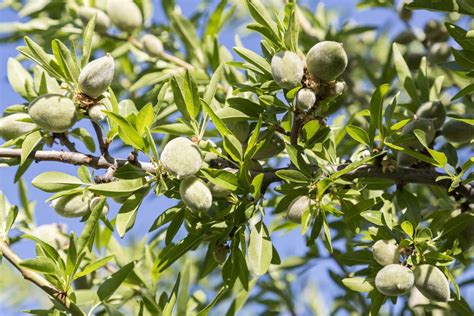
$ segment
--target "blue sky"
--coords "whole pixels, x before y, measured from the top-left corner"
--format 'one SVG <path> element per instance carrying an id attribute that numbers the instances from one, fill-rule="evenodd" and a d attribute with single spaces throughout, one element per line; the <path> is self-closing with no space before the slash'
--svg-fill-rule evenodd
<path id="1" fill-rule="evenodd" d="M 50 195 L 31 186 L 31 180 L 40 173 L 53 170 L 74 174 L 78 168 L 57 163 L 43 162 L 39 164 L 33 164 L 22 178 L 28 185 L 30 199 L 37 201 L 36 216 L 38 224 L 44 224 L 54 222 L 62 222 L 67 224 L 68 229 L 80 232 L 83 225 L 76 219 L 66 219 L 60 217 L 44 202 Z M 357 21 L 363 24 L 368 22 L 386 28 L 391 28 L 393 33 L 403 25 L 395 14 L 395 13 L 385 9 L 377 9 L 358 12 L 354 14 L 357 0 L 328 0 L 323 2 L 329 7 L 334 7 L 339 12 L 339 22 L 344 23 L 349 19 Z M 149 196 L 141 208 L 134 227 L 129 234 L 138 237 L 142 237 L 144 232 L 148 231 L 150 225 L 161 212 L 175 202 Z M 0 51 L 0 113 L 7 106 L 24 101 L 10 88 L 6 75 L 6 66 L 8 57 L 15 56 L 17 43 L 2 44 Z M 272 238 L 281 256 L 284 257 L 302 254 L 305 252 L 304 242 L 297 229 L 296 230 L 287 235 L 275 234 Z M 11 183 L 17 168 L 0 168 L 0 190 L 4 192 L 12 204 L 18 204 L 19 200 L 17 187 Z M 29 242 L 22 242 L 20 246 L 16 246 L 15 250 L 23 257 L 33 257 L 33 245 Z M 421 27 L 428 18 L 439 15 L 425 12 L 416 12 L 412 20 L 414 26 Z M 227 29 L 221 34 L 220 42 L 229 47 L 234 47 L 234 29 Z M 259 36 L 251 35 L 242 38 L 245 46 L 259 52 Z M 177 4 L 182 4 L 183 13 L 187 15 L 200 2 L 196 0 L 177 0 Z M 18 18 L 14 12 L 3 9 L 0 13 L 0 22 L 18 21 Z M 318 279 L 317 286 L 321 289 L 328 289 L 335 290 L 327 276 Z M 163 21 L 164 17 L 157 4 L 154 17 L 158 21 Z M 117 213 L 119 207 L 111 202 L 111 216 Z M 318 269 L 326 270 L 330 264 L 327 263 L 318 264 Z M 331 291 L 324 290 L 324 297 L 329 298 Z M 301 1 L 302 3 L 311 3 L 314 8 L 316 1 Z M 313 268 L 307 273 L 314 274 Z M 318 272 L 318 276 L 326 274 Z M 126 153 L 121 153 L 123 157 Z"/>

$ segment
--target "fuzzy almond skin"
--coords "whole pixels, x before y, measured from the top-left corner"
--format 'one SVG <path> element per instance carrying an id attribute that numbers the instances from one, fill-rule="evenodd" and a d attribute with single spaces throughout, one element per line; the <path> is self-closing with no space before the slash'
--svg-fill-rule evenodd
<path id="1" fill-rule="evenodd" d="M 58 249 L 62 249 L 66 248 L 69 244 L 69 239 L 66 234 L 66 224 L 53 223 L 51 224 L 46 224 L 35 227 L 31 232 L 31 236 L 32 235 L 40 239 L 50 245 Z"/>
<path id="2" fill-rule="evenodd" d="M 196 174 L 200 169 L 203 163 L 203 160 L 201 152 L 198 146 L 188 139 L 184 137 L 179 137 L 172 140 L 166 144 L 161 154 L 160 160 L 164 167 L 170 172 L 180 178 Z"/>
<path id="3" fill-rule="evenodd" d="M 304 64 L 301 58 L 296 54 L 292 52 L 288 51 L 282 51 L 273 56 L 271 61 L 272 75 L 276 83 L 282 88 L 289 90 L 295 88 L 300 85 L 304 74 Z"/>
<path id="4" fill-rule="evenodd" d="M 306 63 L 309 71 L 312 75 L 324 81 L 330 81 L 335 79 L 343 73 L 348 64 L 348 57 L 341 43 L 330 41 L 324 41 L 319 43 L 318 43 L 311 48 L 307 55 Z"/>
<path id="5" fill-rule="evenodd" d="M 400 253 L 396 244 L 394 240 L 379 240 L 373 244 L 372 250 L 374 259 L 381 265 L 384 266 L 391 264 L 400 263 Z"/>
<path id="6" fill-rule="evenodd" d="M 379 292 L 385 295 L 390 296 L 396 296 L 404 294 L 408 292 L 413 287 L 415 280 L 414 273 L 410 269 L 399 264 L 390 264 L 383 267 L 377 274 L 375 280 L 375 285 Z"/>
<path id="7" fill-rule="evenodd" d="M 150 34 L 147 34 L 143 36 L 142 41 L 143 47 L 145 51 L 149 56 L 153 57 L 157 57 L 161 56 L 164 50 L 163 45 L 160 39 L 154 35 Z"/>
<path id="8" fill-rule="evenodd" d="M 262 160 L 274 157 L 280 153 L 285 149 L 285 143 L 282 137 L 277 133 L 273 133 L 270 140 L 265 143 L 255 154 L 253 158 L 254 159 L 258 160 Z"/>
<path id="9" fill-rule="evenodd" d="M 109 54 L 90 62 L 82 69 L 78 79 L 79 89 L 85 94 L 90 97 L 95 98 L 99 97 L 103 93 L 107 90 L 111 83 L 114 77 L 115 65 L 113 57 Z"/>
<path id="10" fill-rule="evenodd" d="M 417 265 L 414 272 L 415 278 L 415 285 L 418 290 L 425 296 L 429 299 L 434 301 L 443 302 L 448 302 L 450 295 L 449 283 L 444 273 L 440 269 L 435 266 L 427 264 Z"/>
<path id="11" fill-rule="evenodd" d="M 69 218 L 81 217 L 85 215 L 90 211 L 89 206 L 90 201 L 90 197 L 85 197 L 80 192 L 79 194 L 64 196 L 54 201 L 53 205 L 55 210 L 58 215 Z"/>
<path id="12" fill-rule="evenodd" d="M 296 198 L 290 203 L 290 204 L 287 211 L 286 218 L 290 221 L 299 224 L 301 224 L 301 219 L 304 212 L 307 209 L 312 205 L 314 204 L 314 201 L 312 200 L 307 196 L 300 196 Z"/>
<path id="13" fill-rule="evenodd" d="M 411 121 L 403 127 L 402 131 L 402 135 L 407 135 L 411 137 L 403 142 L 403 145 L 407 146 L 414 149 L 422 149 L 423 145 L 419 142 L 414 133 L 415 130 L 418 129 L 424 131 L 426 136 L 426 140 L 429 145 L 434 139 L 435 135 L 435 130 L 433 120 L 421 118 Z"/>
<path id="14" fill-rule="evenodd" d="M 71 128 L 75 124 L 77 119 L 76 112 L 76 108 L 74 103 L 70 98 L 57 94 L 47 94 L 37 98 L 29 105 L 28 112 L 32 120 L 39 126 L 46 131 L 59 133 L 64 132 Z"/>
<path id="15" fill-rule="evenodd" d="M 209 209 L 212 205 L 212 194 L 205 182 L 198 178 L 194 176 L 189 176 L 182 180 L 180 186 L 179 190 L 181 198 L 185 205 L 193 211 L 198 212 L 205 211 Z"/>
<path id="16" fill-rule="evenodd" d="M 416 116 L 419 118 L 433 119 L 434 126 L 437 130 L 441 128 L 446 118 L 446 110 L 443 104 L 439 101 L 435 101 L 431 102 L 427 102 L 421 105 L 416 112 Z"/>
<path id="17" fill-rule="evenodd" d="M 2 138 L 6 141 L 17 138 L 31 131 L 37 127 L 36 124 L 28 122 L 23 122 L 20 120 L 30 118 L 29 114 L 23 113 L 15 113 L 10 115 L 0 118 L 0 138 Z"/>
<path id="18" fill-rule="evenodd" d="M 83 6 L 79 8 L 78 7 L 77 13 L 83 24 L 85 25 L 92 19 L 94 15 L 96 15 L 95 30 L 96 31 L 100 33 L 104 33 L 109 28 L 111 23 L 109 18 L 106 13 L 96 8 Z"/>
<path id="19" fill-rule="evenodd" d="M 102 111 L 106 111 L 108 109 L 102 104 L 96 104 L 98 105 L 94 105 L 88 109 L 88 114 L 91 120 L 98 122 L 102 121 L 108 116 Z"/>
<path id="20" fill-rule="evenodd" d="M 133 1 L 127 0 L 115 0 L 111 1 L 108 1 L 108 7 L 107 12 L 113 24 L 119 29 L 126 32 L 130 33 L 142 26 L 143 20 L 141 12 L 137 5 Z"/>
<path id="21" fill-rule="evenodd" d="M 444 124 L 441 132 L 444 137 L 448 142 L 459 143 L 466 143 L 470 141 L 474 138 L 474 126 L 465 122 L 457 120 L 452 119 Z"/>
<path id="22" fill-rule="evenodd" d="M 302 88 L 304 89 L 299 90 L 296 96 L 296 107 L 301 110 L 303 111 L 307 111 L 311 109 L 315 103 L 316 101 L 316 95 L 313 90 L 306 88 Z"/>

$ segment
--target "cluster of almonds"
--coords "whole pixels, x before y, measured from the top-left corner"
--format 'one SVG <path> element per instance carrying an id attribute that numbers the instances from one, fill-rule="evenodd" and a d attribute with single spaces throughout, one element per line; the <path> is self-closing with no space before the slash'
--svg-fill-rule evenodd
<path id="1" fill-rule="evenodd" d="M 379 240 L 373 244 L 373 258 L 384 267 L 377 272 L 375 280 L 375 285 L 378 291 L 383 294 L 389 296 L 399 296 L 407 293 L 414 287 L 426 297 L 430 300 L 440 302 L 448 302 L 450 295 L 449 282 L 443 273 L 438 267 L 428 264 L 424 264 L 416 265 L 413 270 L 401 264 L 400 263 L 400 253 L 398 246 L 394 240 Z"/>
<path id="2" fill-rule="evenodd" d="M 474 136 L 474 126 L 459 120 L 452 119 L 445 123 L 446 117 L 446 109 L 441 101 L 434 101 L 422 104 L 417 110 L 415 114 L 415 119 L 411 121 L 402 128 L 402 135 L 407 138 L 402 143 L 409 148 L 416 151 L 419 151 L 423 149 L 423 145 L 418 141 L 413 132 L 417 129 L 424 131 L 426 138 L 428 144 L 432 143 L 435 138 L 437 130 L 441 130 L 441 133 L 447 141 L 454 143 L 465 143 L 471 141 Z M 416 163 L 416 159 L 406 154 L 400 152 L 397 157 L 399 165 L 410 166 Z"/>
<path id="3" fill-rule="evenodd" d="M 295 101 L 297 108 L 302 111 L 309 111 L 317 102 L 318 95 L 336 95 L 341 94 L 346 84 L 342 81 L 338 82 L 334 81 L 343 73 L 347 66 L 348 62 L 348 57 L 340 42 L 329 41 L 324 41 L 318 43 L 311 48 L 308 53 L 305 61 L 296 53 L 289 51 L 280 52 L 273 56 L 271 63 L 273 79 L 282 89 L 291 90 L 303 85 L 304 87 L 298 91 Z"/>

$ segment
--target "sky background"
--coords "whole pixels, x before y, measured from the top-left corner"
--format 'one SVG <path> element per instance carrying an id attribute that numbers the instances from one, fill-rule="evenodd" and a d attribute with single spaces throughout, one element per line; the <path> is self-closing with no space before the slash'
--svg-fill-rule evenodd
<path id="1" fill-rule="evenodd" d="M 75 175 L 78 168 L 63 164 L 48 162 L 43 162 L 32 165 L 22 178 L 28 186 L 29 198 L 37 202 L 36 217 L 38 225 L 59 222 L 67 224 L 68 229 L 79 233 L 84 225 L 76 219 L 68 219 L 60 217 L 44 201 L 51 195 L 31 186 L 31 180 L 38 175 L 47 171 L 61 171 Z M 382 26 L 382 29 L 391 29 L 390 33 L 394 34 L 403 26 L 395 12 L 385 9 L 374 9 L 355 12 L 356 0 L 328 0 L 326 1 L 298 1 L 298 3 L 310 4 L 314 8 L 318 2 L 322 2 L 328 7 L 337 9 L 340 24 L 351 20 L 363 24 Z M 125 242 L 131 238 L 143 238 L 143 232 L 147 232 L 151 224 L 161 212 L 176 202 L 150 195 L 143 204 L 137 217 L 135 225 L 125 238 Z M 23 102 L 22 98 L 13 91 L 8 82 L 6 72 L 7 59 L 17 54 L 15 47 L 22 43 L 10 43 L 8 44 L 0 44 L 0 113 L 7 107 L 13 104 Z M 272 240 L 282 258 L 300 255 L 305 253 L 304 241 L 297 229 L 283 236 L 279 233 L 272 236 Z M 310 279 L 314 279 L 314 274 L 318 275 L 315 288 L 321 290 L 321 294 L 324 301 L 328 301 L 337 291 L 325 271 L 330 266 L 329 262 L 318 261 L 317 267 L 307 272 Z M 0 168 L 0 188 L 12 204 L 19 204 L 18 188 L 12 181 L 17 167 L 13 168 Z M 25 258 L 34 256 L 33 242 L 23 241 L 13 248 L 21 257 Z M 412 19 L 412 25 L 421 28 L 429 18 L 439 18 L 439 14 L 417 11 Z M 220 42 L 230 48 L 234 46 L 234 37 L 235 29 L 230 28 L 223 31 L 220 37 Z M 254 34 L 242 37 L 242 41 L 247 48 L 259 51 L 259 36 Z M 194 0 L 176 0 L 182 9 L 184 15 L 189 15 L 200 1 Z M 0 10 L 0 23 L 20 20 L 15 12 L 8 10 Z M 160 5 L 155 5 L 154 19 L 159 22 L 165 21 Z M 2 309 L 2 295 L 0 294 L 0 315 L 6 316 L 15 315 L 14 311 Z M 111 209 L 109 216 L 114 216 L 118 210 L 118 205 L 110 201 Z M 29 307 L 39 307 L 33 302 L 24 302 Z M 472 291 L 469 296 L 473 299 Z M 214 6 L 218 1 L 213 1 Z M 127 153 L 122 153 L 123 158 Z M 0 287 L 0 293 L 4 290 Z M 98 174 L 103 174 L 100 170 Z"/>

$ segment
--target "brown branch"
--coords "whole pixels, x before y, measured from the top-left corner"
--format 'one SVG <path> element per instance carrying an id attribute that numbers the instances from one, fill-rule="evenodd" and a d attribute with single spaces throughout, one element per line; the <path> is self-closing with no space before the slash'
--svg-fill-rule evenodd
<path id="1" fill-rule="evenodd" d="M 24 279 L 34 284 L 40 288 L 45 292 L 60 305 L 72 315 L 85 315 L 81 309 L 68 299 L 64 292 L 58 289 L 45 279 L 38 274 L 29 270 L 25 269 L 20 266 L 22 259 L 16 255 L 13 251 L 4 241 L 0 240 L 0 251 L 3 255 L 22 275 Z"/>

